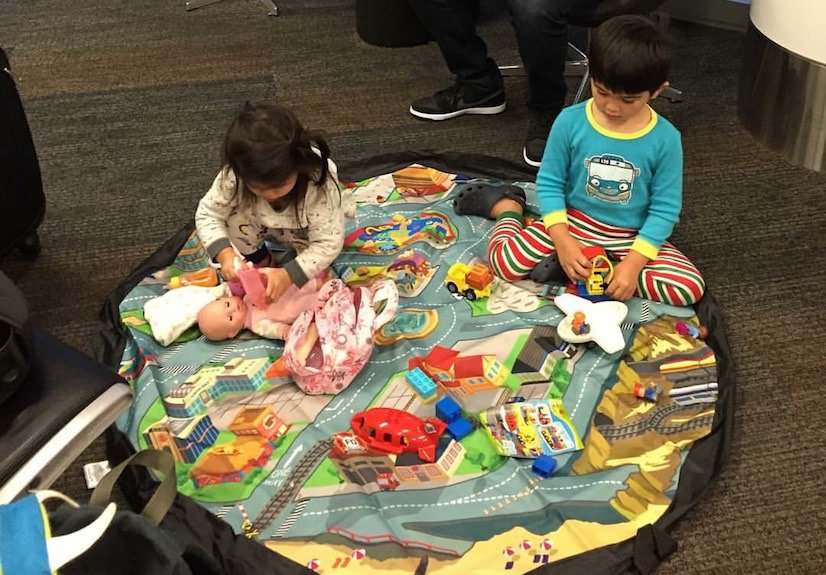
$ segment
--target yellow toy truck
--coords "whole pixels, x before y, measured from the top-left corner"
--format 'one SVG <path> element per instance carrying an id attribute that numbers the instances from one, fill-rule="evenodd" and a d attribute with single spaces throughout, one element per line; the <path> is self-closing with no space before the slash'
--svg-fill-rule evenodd
<path id="1" fill-rule="evenodd" d="M 448 290 L 452 293 L 461 295 L 471 301 L 481 298 L 486 298 L 490 296 L 493 282 L 493 271 L 486 265 L 478 262 L 470 265 L 462 262 L 457 262 L 450 267 L 447 273 L 445 284 Z"/>

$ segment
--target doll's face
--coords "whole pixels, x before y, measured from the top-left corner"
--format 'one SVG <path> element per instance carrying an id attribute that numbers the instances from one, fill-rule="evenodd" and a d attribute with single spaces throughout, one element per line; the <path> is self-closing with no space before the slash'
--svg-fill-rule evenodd
<path id="1" fill-rule="evenodd" d="M 220 341 L 235 337 L 243 329 L 247 310 L 243 300 L 237 296 L 225 296 L 204 306 L 198 313 L 198 327 L 206 338 L 213 341 Z"/>

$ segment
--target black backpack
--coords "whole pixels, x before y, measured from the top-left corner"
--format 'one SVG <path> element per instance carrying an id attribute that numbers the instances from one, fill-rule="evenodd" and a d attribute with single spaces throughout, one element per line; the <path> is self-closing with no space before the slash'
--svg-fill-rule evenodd
<path id="1" fill-rule="evenodd" d="M 40 244 L 36 230 L 44 218 L 45 202 L 38 159 L 25 111 L 5 52 L 0 47 L 0 258 L 16 248 L 25 258 L 33 259 L 40 253 Z"/>
<path id="2" fill-rule="evenodd" d="M 26 377 L 29 369 L 29 355 L 31 347 L 31 330 L 28 311 L 24 297 L 14 284 L 0 271 L 0 405 L 9 398 L 19 387 Z"/>

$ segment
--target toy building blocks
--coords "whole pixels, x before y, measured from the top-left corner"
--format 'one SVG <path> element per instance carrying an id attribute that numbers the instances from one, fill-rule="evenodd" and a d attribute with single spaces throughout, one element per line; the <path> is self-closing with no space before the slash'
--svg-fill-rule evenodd
<path id="1" fill-rule="evenodd" d="M 551 476 L 554 472 L 557 466 L 556 460 L 547 455 L 541 455 L 533 461 L 531 468 L 534 473 L 545 479 Z"/>
<path id="2" fill-rule="evenodd" d="M 473 424 L 461 415 L 447 425 L 447 431 L 456 441 L 460 441 L 472 433 L 474 429 Z"/>
<path id="3" fill-rule="evenodd" d="M 591 263 L 591 271 L 589 277 L 583 282 L 581 281 L 577 283 L 577 291 L 580 296 L 596 301 L 608 299 L 605 295 L 605 289 L 614 277 L 614 268 L 604 249 L 598 246 L 586 246 L 582 251 L 583 255 L 589 259 Z"/>
<path id="4" fill-rule="evenodd" d="M 431 402 L 437 396 L 437 387 L 434 381 L 419 367 L 415 367 L 406 374 L 405 379 L 408 384 L 420 397 L 426 403 Z"/>
<path id="5" fill-rule="evenodd" d="M 462 417 L 461 413 L 461 409 L 458 403 L 450 397 L 444 397 L 436 403 L 435 407 L 436 413 L 436 417 L 442 421 L 449 424 L 454 421 Z"/>
<path id="6" fill-rule="evenodd" d="M 461 262 L 457 262 L 450 267 L 447 273 L 445 284 L 448 290 L 452 293 L 461 295 L 471 301 L 481 298 L 486 298 L 490 296 L 493 279 L 493 272 L 487 265 L 477 262 L 471 265 Z"/>

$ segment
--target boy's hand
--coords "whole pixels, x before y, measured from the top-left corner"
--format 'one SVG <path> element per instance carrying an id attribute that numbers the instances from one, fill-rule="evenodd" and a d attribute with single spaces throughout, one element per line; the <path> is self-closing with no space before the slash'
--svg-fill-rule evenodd
<path id="1" fill-rule="evenodd" d="M 216 259 L 221 267 L 221 272 L 224 278 L 229 282 L 234 282 L 238 281 L 235 268 L 235 252 L 230 246 L 222 250 L 217 254 Z"/>
<path id="2" fill-rule="evenodd" d="M 590 270 L 591 262 L 582 252 L 583 245 L 577 240 L 568 234 L 565 238 L 555 244 L 557 249 L 560 264 L 568 277 L 574 282 L 584 280 L 590 275 Z"/>
<path id="3" fill-rule="evenodd" d="M 615 265 L 614 270 L 614 277 L 606 289 L 606 295 L 618 301 L 626 301 L 635 295 L 637 290 L 640 273 L 649 260 L 637 252 L 629 250 L 629 254 L 620 262 Z"/>
<path id="4" fill-rule="evenodd" d="M 266 297 L 268 304 L 278 300 L 281 296 L 292 283 L 288 273 L 282 268 L 260 268 L 259 271 L 266 276 L 267 280 L 266 291 Z"/>

